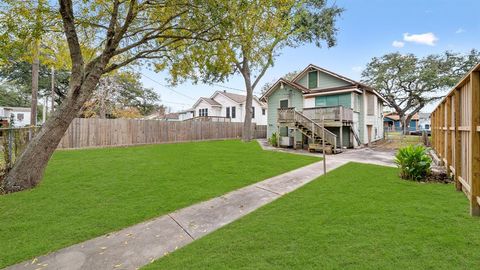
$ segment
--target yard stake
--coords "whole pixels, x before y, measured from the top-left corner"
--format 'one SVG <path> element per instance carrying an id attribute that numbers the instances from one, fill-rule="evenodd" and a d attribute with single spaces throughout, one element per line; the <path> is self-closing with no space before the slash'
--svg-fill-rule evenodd
<path id="1" fill-rule="evenodd" d="M 323 158 L 323 162 L 324 176 L 326 173 L 326 163 L 325 146 L 325 116 L 323 116 L 322 119 L 322 134 L 323 132 L 322 138 Z"/>

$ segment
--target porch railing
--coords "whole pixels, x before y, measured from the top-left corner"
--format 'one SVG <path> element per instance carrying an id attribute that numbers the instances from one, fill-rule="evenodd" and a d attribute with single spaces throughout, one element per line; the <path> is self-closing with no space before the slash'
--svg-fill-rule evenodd
<path id="1" fill-rule="evenodd" d="M 332 107 L 322 107 L 304 108 L 302 112 L 304 115 L 315 121 L 322 120 L 324 116 L 326 121 L 336 121 L 353 122 L 353 110 L 350 108 L 346 108 L 342 106 L 334 106 Z"/>
<path id="2" fill-rule="evenodd" d="M 216 122 L 231 122 L 231 118 L 224 117 L 220 116 L 199 116 L 195 117 L 183 120 L 184 121 L 199 121 Z"/>

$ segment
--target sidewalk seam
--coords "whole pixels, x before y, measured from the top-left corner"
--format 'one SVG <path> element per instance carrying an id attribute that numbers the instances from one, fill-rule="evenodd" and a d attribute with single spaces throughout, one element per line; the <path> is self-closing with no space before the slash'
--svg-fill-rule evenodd
<path id="1" fill-rule="evenodd" d="M 255 185 L 255 187 L 268 192 L 281 196 L 285 195 L 265 188 L 257 185 Z"/>
<path id="2" fill-rule="evenodd" d="M 195 238 L 180 224 L 177 220 L 173 218 L 174 217 L 170 215 L 172 214 L 167 214 L 184 232 L 193 240 L 195 240 Z"/>

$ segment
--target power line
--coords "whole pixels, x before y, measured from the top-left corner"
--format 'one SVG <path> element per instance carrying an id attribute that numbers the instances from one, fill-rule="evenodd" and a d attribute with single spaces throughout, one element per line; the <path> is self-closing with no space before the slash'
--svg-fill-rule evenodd
<path id="1" fill-rule="evenodd" d="M 163 100 L 160 100 L 161 103 L 166 103 L 180 105 L 191 106 L 190 104 L 175 102 Z"/>
<path id="2" fill-rule="evenodd" d="M 173 88 L 159 82 L 143 74 L 141 75 L 148 79 L 164 87 L 177 94 L 190 99 L 192 100 L 196 100 L 196 99 L 190 96 L 184 94 L 180 92 L 173 89 Z"/>
<path id="3" fill-rule="evenodd" d="M 142 76 L 163 87 L 164 87 L 177 94 L 190 99 L 192 100 L 196 100 L 196 99 L 190 96 L 184 94 L 180 92 L 175 90 L 171 87 L 167 85 L 161 83 L 143 74 L 142 75 Z M 224 88 L 231 90 L 245 93 L 246 91 L 245 89 L 241 89 L 223 85 L 215 83 L 211 83 L 211 85 Z M 259 92 L 254 92 L 254 94 L 261 95 L 261 93 Z"/>
<path id="4" fill-rule="evenodd" d="M 242 92 L 246 92 L 246 90 L 244 89 L 240 89 L 227 86 L 219 84 L 213 83 L 210 84 L 212 85 L 228 89 L 230 90 Z M 254 94 L 262 94 L 259 92 L 254 92 Z"/>

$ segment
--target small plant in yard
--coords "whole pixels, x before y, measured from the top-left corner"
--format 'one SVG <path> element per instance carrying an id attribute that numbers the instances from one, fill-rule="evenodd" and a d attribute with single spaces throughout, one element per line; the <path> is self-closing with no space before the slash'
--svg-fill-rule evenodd
<path id="1" fill-rule="evenodd" d="M 431 159 L 426 152 L 426 148 L 421 145 L 410 145 L 403 148 L 399 149 L 394 160 L 400 169 L 400 175 L 403 179 L 407 179 L 416 181 L 420 181 L 426 178 L 426 177 L 430 172 Z"/>
<path id="2" fill-rule="evenodd" d="M 278 137 L 277 133 L 273 133 L 269 140 L 269 142 L 273 147 L 277 147 L 278 145 L 278 139 L 277 135 Z"/>

